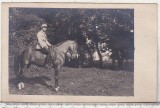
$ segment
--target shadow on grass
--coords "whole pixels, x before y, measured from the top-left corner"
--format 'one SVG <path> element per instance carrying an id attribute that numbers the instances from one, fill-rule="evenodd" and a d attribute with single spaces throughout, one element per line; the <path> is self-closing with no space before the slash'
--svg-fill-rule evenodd
<path id="1" fill-rule="evenodd" d="M 23 80 L 24 83 L 34 85 L 35 84 L 39 84 L 48 88 L 49 89 L 53 90 L 53 87 L 52 86 L 47 84 L 46 81 L 51 81 L 51 79 L 46 76 L 35 76 L 37 77 L 30 78 L 24 77 Z M 17 86 L 18 82 L 16 78 L 10 78 L 9 81 L 10 84 Z"/>

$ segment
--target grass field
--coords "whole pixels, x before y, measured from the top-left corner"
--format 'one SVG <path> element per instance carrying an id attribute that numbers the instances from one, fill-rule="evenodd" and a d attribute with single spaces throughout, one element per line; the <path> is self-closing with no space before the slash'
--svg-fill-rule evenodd
<path id="1" fill-rule="evenodd" d="M 134 94 L 134 73 L 133 71 L 125 70 L 111 70 L 107 69 L 89 68 L 80 68 L 82 69 L 76 68 L 64 67 L 64 72 L 63 70 L 60 74 L 59 81 L 59 86 L 60 88 L 58 92 L 53 91 L 54 85 L 54 69 L 47 69 L 39 67 L 33 65 L 23 74 L 27 77 L 24 80 L 25 86 L 22 90 L 18 90 L 17 86 L 16 88 L 16 81 L 13 69 L 13 57 L 10 56 L 9 61 L 10 59 L 9 70 L 9 90 L 10 94 L 29 95 L 77 95 L 98 96 L 133 96 Z"/>

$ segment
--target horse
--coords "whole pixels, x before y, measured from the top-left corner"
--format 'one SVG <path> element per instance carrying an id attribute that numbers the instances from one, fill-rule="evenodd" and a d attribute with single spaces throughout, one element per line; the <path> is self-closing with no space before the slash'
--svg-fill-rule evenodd
<path id="1" fill-rule="evenodd" d="M 23 74 L 25 70 L 25 69 L 29 68 L 31 64 L 33 64 L 40 67 L 45 67 L 45 64 L 46 54 L 32 47 L 28 47 L 22 50 L 17 54 L 16 55 L 14 59 L 15 63 L 14 70 L 16 77 L 17 81 L 18 79 L 18 83 L 17 85 L 18 89 L 21 89 L 25 87 L 23 81 Z M 59 90 L 58 80 L 59 76 L 59 72 L 61 72 L 65 61 L 65 56 L 68 51 L 71 53 L 71 57 L 74 58 L 76 58 L 78 53 L 77 52 L 77 47 L 78 47 L 76 42 L 71 40 L 67 40 L 65 41 L 60 43 L 54 46 L 54 47 L 52 46 L 50 50 L 51 52 L 51 54 L 52 66 L 53 64 L 52 68 L 54 68 L 55 72 L 55 88 L 54 88 L 56 92 Z M 56 54 L 55 58 L 53 60 L 52 55 L 52 54 Z"/>

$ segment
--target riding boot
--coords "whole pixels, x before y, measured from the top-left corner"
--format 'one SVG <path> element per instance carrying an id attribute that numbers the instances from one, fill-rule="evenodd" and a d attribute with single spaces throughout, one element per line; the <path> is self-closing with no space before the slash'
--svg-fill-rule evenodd
<path id="1" fill-rule="evenodd" d="M 46 57 L 45 66 L 45 68 L 52 68 L 50 61 L 49 53 Z"/>
<path id="2" fill-rule="evenodd" d="M 52 68 L 52 63 L 50 51 L 48 51 L 48 53 L 46 57 L 45 66 L 47 68 Z"/>

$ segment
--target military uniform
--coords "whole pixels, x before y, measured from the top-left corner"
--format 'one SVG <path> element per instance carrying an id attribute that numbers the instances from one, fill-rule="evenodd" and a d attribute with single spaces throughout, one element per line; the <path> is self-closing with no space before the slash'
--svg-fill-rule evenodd
<path id="1" fill-rule="evenodd" d="M 44 28 L 47 28 L 47 24 L 42 24 L 42 30 L 37 33 L 37 37 L 38 43 L 36 47 L 36 49 L 40 49 L 42 52 L 46 53 L 47 57 L 46 55 L 46 60 L 44 66 L 45 64 L 45 67 L 51 68 L 52 66 L 52 62 L 51 55 L 50 46 L 53 46 L 48 42 L 46 34 L 44 31 Z"/>
<path id="2" fill-rule="evenodd" d="M 48 42 L 46 34 L 43 30 L 42 30 L 38 32 L 37 35 L 38 43 L 36 47 L 36 49 L 43 49 L 46 45 L 47 47 L 52 45 Z"/>

